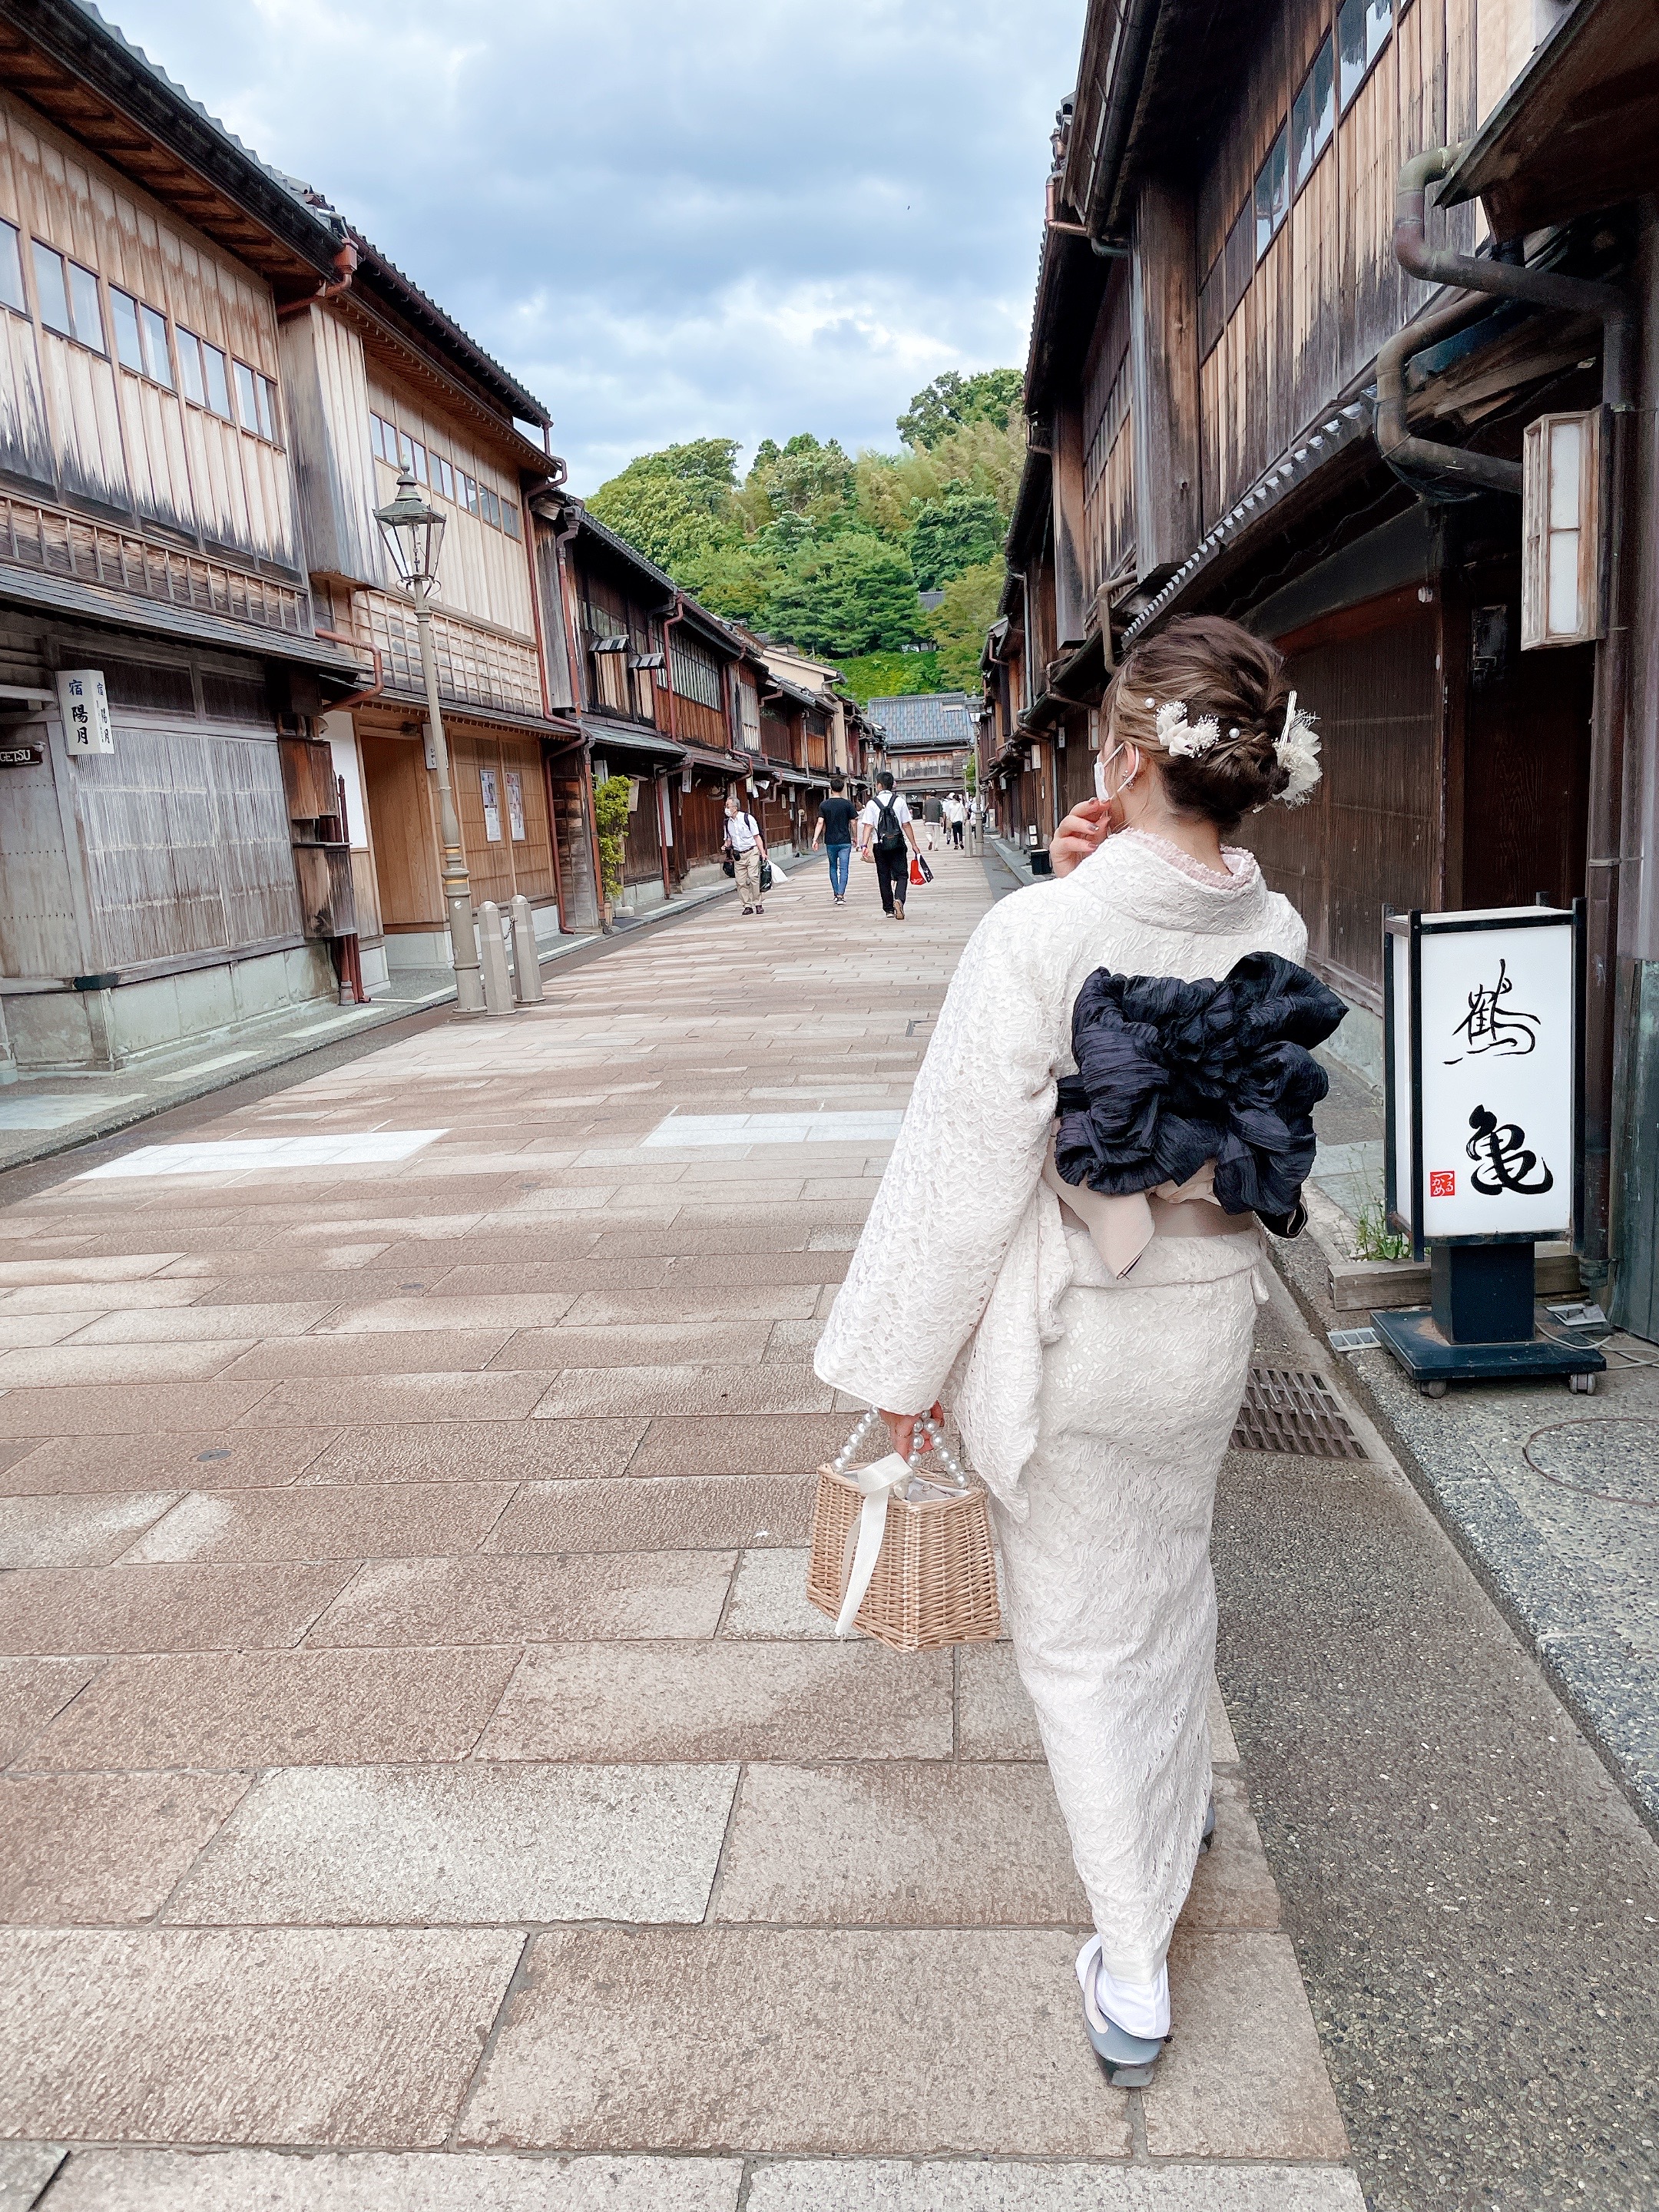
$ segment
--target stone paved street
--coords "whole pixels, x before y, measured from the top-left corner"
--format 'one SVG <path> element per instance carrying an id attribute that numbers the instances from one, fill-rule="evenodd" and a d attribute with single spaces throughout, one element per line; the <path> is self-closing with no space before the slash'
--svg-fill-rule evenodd
<path id="1" fill-rule="evenodd" d="M 1007 1645 L 911 1659 L 836 1640 L 802 1595 L 812 1472 L 850 1425 L 809 1364 L 957 950 L 992 896 L 979 860 L 946 854 L 902 928 L 882 920 L 866 869 L 842 913 L 806 866 L 749 922 L 727 902 L 550 979 L 546 1006 L 491 1024 L 446 1022 L 210 1121 L 136 1132 L 127 1152 L 0 1212 L 1 1664 L 4 1746 L 0 1949 L 9 2051 L 0 2095 L 0 2204 L 59 2212 L 379 2212 L 379 2208 L 763 2212 L 1354 2212 L 1361 2196 L 1224 1711 L 1215 1702 L 1219 1846 L 1201 1866 L 1174 1953 L 1176 2039 L 1151 2091 L 1109 2091 L 1083 2040 L 1071 1962 L 1087 1916 Z"/>

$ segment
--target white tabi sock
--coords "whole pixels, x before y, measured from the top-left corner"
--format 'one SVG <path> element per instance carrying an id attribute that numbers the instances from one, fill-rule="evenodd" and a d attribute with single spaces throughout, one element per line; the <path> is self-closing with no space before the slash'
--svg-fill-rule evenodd
<path id="1" fill-rule="evenodd" d="M 1152 1978 L 1126 1978 L 1112 1975 L 1103 1960 L 1098 1966 L 1096 1978 L 1096 2001 L 1102 2013 L 1128 2033 L 1148 2039 L 1161 2039 L 1169 2033 L 1170 2023 L 1170 2005 L 1167 1963 Z"/>

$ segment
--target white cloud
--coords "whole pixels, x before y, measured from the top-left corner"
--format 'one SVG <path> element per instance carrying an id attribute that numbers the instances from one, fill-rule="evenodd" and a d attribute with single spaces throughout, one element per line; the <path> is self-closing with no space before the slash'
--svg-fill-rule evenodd
<path id="1" fill-rule="evenodd" d="M 1023 361 L 1053 110 L 1073 84 L 1083 0 L 1045 0 L 1014 12 L 989 0 L 474 0 L 463 15 L 439 0 L 250 0 L 229 13 L 189 0 L 109 0 L 124 32 L 267 160 L 317 185 L 550 407 L 576 488 L 588 490 L 634 453 L 682 437 L 729 434 L 746 444 L 806 428 L 848 445 L 894 442 L 893 417 L 933 374 Z"/>

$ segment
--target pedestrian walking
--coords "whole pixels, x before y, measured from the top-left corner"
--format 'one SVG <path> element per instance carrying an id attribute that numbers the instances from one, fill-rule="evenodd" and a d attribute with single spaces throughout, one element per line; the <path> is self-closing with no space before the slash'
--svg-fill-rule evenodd
<path id="1" fill-rule="evenodd" d="M 844 778 L 838 774 L 832 775 L 830 795 L 821 803 L 812 842 L 814 850 L 821 842 L 827 851 L 833 903 L 844 904 L 849 873 L 854 824 L 858 811 L 854 802 L 844 796 Z"/>
<path id="2" fill-rule="evenodd" d="M 1148 2081 L 1170 2024 L 1166 1952 L 1200 1850 L 1213 1828 L 1206 1704 L 1217 1626 L 1208 1540 L 1216 1479 L 1243 1395 L 1258 1297 L 1259 1218 L 1280 1235 L 1297 1231 L 1322 1073 L 1306 1049 L 1336 1027 L 1342 1003 L 1303 968 L 1307 930 L 1248 852 L 1222 842 L 1245 814 L 1275 799 L 1297 804 L 1318 781 L 1317 744 L 1274 649 L 1228 621 L 1179 621 L 1132 651 L 1112 686 L 1095 799 L 1066 817 L 1051 844 L 1058 878 L 1000 901 L 976 930 L 958 965 L 886 1173 L 815 1358 L 822 1380 L 881 1408 L 896 1451 L 909 1452 L 915 1424 L 945 1392 L 991 1497 L 1005 1620 L 1032 1705 L 1097 1931 L 1077 1960 L 1088 2033 L 1109 2080 L 1131 2087 Z"/>
<path id="3" fill-rule="evenodd" d="M 767 858 L 766 848 L 759 821 L 743 806 L 735 786 L 728 791 L 724 840 L 727 854 L 733 863 L 736 885 L 743 898 L 742 914 L 745 915 L 763 912 L 762 870 Z"/>
<path id="4" fill-rule="evenodd" d="M 965 810 L 961 798 L 952 792 L 945 801 L 945 818 L 948 824 L 951 840 L 955 850 L 963 850 Z"/>
<path id="5" fill-rule="evenodd" d="M 908 878 L 908 851 L 920 851 L 910 811 L 903 798 L 896 793 L 894 775 L 884 769 L 878 774 L 876 795 L 866 805 L 860 818 L 861 857 L 875 861 L 884 910 L 890 917 L 902 921 Z"/>
<path id="6" fill-rule="evenodd" d="M 943 805 L 939 794 L 929 793 L 923 799 L 923 813 L 928 850 L 934 851 L 943 814 Z"/>

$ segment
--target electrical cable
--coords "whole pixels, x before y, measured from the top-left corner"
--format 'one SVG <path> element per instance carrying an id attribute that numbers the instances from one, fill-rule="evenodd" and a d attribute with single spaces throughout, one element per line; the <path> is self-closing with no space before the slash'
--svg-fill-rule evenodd
<path id="1" fill-rule="evenodd" d="M 1522 1455 L 1526 1463 L 1547 1481 L 1578 1495 L 1659 1511 L 1659 1498 L 1634 1497 L 1591 1489 L 1556 1474 L 1540 1464 L 1532 1455 L 1532 1444 L 1539 1436 L 1565 1429 L 1574 1429 L 1589 1426 L 1639 1425 L 1650 1428 L 1656 1425 L 1644 1417 L 1613 1417 L 1607 1419 L 1593 1416 L 1542 1425 L 1532 1431 L 1522 1444 Z"/>

